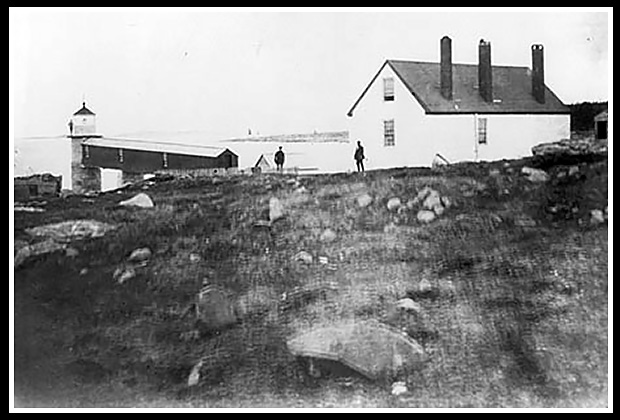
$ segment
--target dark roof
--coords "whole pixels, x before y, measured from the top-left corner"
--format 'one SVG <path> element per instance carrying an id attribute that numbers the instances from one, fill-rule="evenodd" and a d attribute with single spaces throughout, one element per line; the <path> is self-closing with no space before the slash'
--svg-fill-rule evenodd
<path id="1" fill-rule="evenodd" d="M 85 145 L 99 147 L 122 149 L 157 152 L 194 156 L 217 157 L 226 152 L 231 153 L 236 156 L 238 156 L 228 148 L 193 144 L 187 144 L 139 139 L 118 138 L 104 137 L 91 137 L 83 143 Z"/>
<path id="2" fill-rule="evenodd" d="M 453 64 L 452 70 L 453 76 L 453 100 L 448 100 L 441 96 L 439 83 L 440 63 L 394 60 L 386 60 L 380 69 L 349 111 L 348 115 L 352 115 L 353 111 L 385 66 L 389 65 L 424 109 L 427 114 L 470 114 L 474 113 L 529 114 L 568 114 L 571 110 L 545 85 L 545 103 L 541 104 L 534 99 L 531 92 L 531 71 L 528 67 L 492 66 L 493 93 L 494 103 L 487 103 L 482 99 L 477 88 L 478 82 L 478 64 Z"/>
<path id="3" fill-rule="evenodd" d="M 75 112 L 73 115 L 95 115 L 94 113 L 87 108 L 86 107 L 85 102 L 83 102 L 82 107 L 82 108 Z"/>

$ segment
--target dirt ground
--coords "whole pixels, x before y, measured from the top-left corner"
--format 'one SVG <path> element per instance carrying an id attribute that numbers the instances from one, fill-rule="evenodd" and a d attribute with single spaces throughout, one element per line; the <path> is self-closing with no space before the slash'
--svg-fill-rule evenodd
<path id="1" fill-rule="evenodd" d="M 306 176 L 268 175 L 162 180 L 92 197 L 76 196 L 48 200 L 41 213 L 14 212 L 16 248 L 34 241 L 24 230 L 39 225 L 75 219 L 92 219 L 117 226 L 103 237 L 73 241 L 70 246 L 77 252 L 56 252 L 29 259 L 14 271 L 14 389 L 16 406 L 27 407 L 607 407 L 608 356 L 608 222 L 591 222 L 591 211 L 607 208 L 607 160 L 547 164 L 548 182 L 529 182 L 520 170 L 525 165 L 542 165 L 531 159 L 456 165 L 435 170 L 406 168 L 346 174 Z M 389 383 L 369 380 L 351 371 L 309 379 L 301 362 L 288 353 L 286 339 L 310 326 L 345 319 L 375 319 L 403 329 L 424 347 L 430 361 L 406 378 L 408 393 L 391 396 Z M 217 331 L 204 329 L 191 307 L 205 280 L 228 291 L 236 299 L 246 301 L 246 315 L 239 322 Z M 430 224 L 417 221 L 418 207 L 404 205 L 426 186 L 435 189 L 452 204 Z M 113 276 L 134 249 L 147 246 L 153 252 L 147 266 L 136 268 L 134 277 L 120 285 Z M 281 296 L 293 290 L 323 284 L 336 284 L 334 291 L 285 306 Z M 413 319 L 394 313 L 395 302 L 409 296 L 422 306 L 421 314 Z M 151 209 L 129 209 L 117 203 L 145 191 L 157 205 Z M 269 218 L 269 199 L 278 197 L 286 214 L 269 227 L 255 223 Z M 188 389 L 187 378 L 195 363 L 203 359 L 199 384 Z M 396 196 L 404 203 L 400 211 L 389 211 L 385 203 Z M 372 197 L 372 204 L 360 208 L 356 199 L 365 193 Z M 302 250 L 313 256 L 312 264 L 292 258 Z M 429 293 L 419 293 L 422 279 L 431 284 Z M 325 241 L 325 229 L 334 231 L 336 237 Z"/>

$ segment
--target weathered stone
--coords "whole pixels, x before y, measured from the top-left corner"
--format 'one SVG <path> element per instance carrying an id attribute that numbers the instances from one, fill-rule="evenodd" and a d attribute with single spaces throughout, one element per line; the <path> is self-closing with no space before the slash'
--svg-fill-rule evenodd
<path id="1" fill-rule="evenodd" d="M 332 242 L 337 238 L 337 234 L 332 230 L 330 229 L 326 229 L 321 233 L 320 237 L 320 241 L 323 242 L 328 243 Z"/>
<path id="2" fill-rule="evenodd" d="M 441 204 L 446 208 L 448 208 L 452 206 L 452 201 L 449 197 L 445 196 L 442 196 L 441 199 Z"/>
<path id="3" fill-rule="evenodd" d="M 133 251 L 130 255 L 127 260 L 130 262 L 138 264 L 146 264 L 151 257 L 152 253 L 150 249 L 145 247 L 146 248 L 138 248 Z"/>
<path id="4" fill-rule="evenodd" d="M 444 213 L 445 209 L 441 204 L 437 204 L 437 205 L 433 207 L 433 210 L 437 216 L 441 216 Z"/>
<path id="5" fill-rule="evenodd" d="M 420 293 L 428 293 L 432 291 L 432 285 L 428 279 L 424 278 L 418 283 L 417 287 L 417 291 Z"/>
<path id="6" fill-rule="evenodd" d="M 394 198 L 390 198 L 387 203 L 387 208 L 389 211 L 393 211 L 398 210 L 401 206 L 401 200 L 397 197 L 392 197 Z"/>
<path id="7" fill-rule="evenodd" d="M 134 268 L 132 267 L 118 267 L 113 274 L 113 276 L 114 280 L 118 282 L 120 284 L 122 284 L 136 276 L 136 272 Z"/>
<path id="8" fill-rule="evenodd" d="M 436 206 L 441 205 L 441 198 L 440 194 L 436 191 L 435 190 L 431 190 L 425 199 L 423 203 L 423 207 L 428 210 L 433 210 Z"/>
<path id="9" fill-rule="evenodd" d="M 522 216 L 515 218 L 514 221 L 515 226 L 524 227 L 535 227 L 536 225 L 536 221 L 531 218 L 527 216 Z"/>
<path id="10" fill-rule="evenodd" d="M 356 202 L 357 200 L 357 205 L 362 208 L 364 208 L 368 206 L 372 203 L 373 199 L 372 198 L 369 194 L 364 194 L 362 195 L 357 197 Z"/>
<path id="11" fill-rule="evenodd" d="M 51 239 L 58 242 L 68 242 L 72 240 L 101 237 L 115 228 L 115 226 L 94 220 L 71 220 L 63 222 L 34 227 L 26 230 L 27 234 L 37 237 L 43 237 Z"/>
<path id="12" fill-rule="evenodd" d="M 122 201 L 118 205 L 128 207 L 151 208 L 155 206 L 155 205 L 151 198 L 145 193 L 140 193 L 130 199 Z"/>
<path id="13" fill-rule="evenodd" d="M 391 390 L 391 394 L 394 396 L 398 396 L 407 393 L 408 391 L 407 387 L 405 382 L 401 381 L 397 381 L 392 384 Z"/>
<path id="14" fill-rule="evenodd" d="M 272 223 L 273 222 L 283 217 L 284 217 L 284 207 L 278 198 L 272 197 L 269 202 L 269 219 Z"/>
<path id="15" fill-rule="evenodd" d="M 604 212 L 600 210 L 596 209 L 590 212 L 591 216 L 590 222 L 593 224 L 597 224 L 604 223 L 605 221 Z"/>
<path id="16" fill-rule="evenodd" d="M 579 173 L 579 167 L 575 165 L 571 166 L 570 166 L 568 170 L 568 175 L 570 176 L 577 175 L 575 174 Z"/>
<path id="17" fill-rule="evenodd" d="M 188 377 L 187 386 L 190 387 L 194 386 L 198 384 L 200 379 L 200 372 L 203 364 L 203 360 L 201 360 L 196 364 L 194 365 Z"/>
<path id="18" fill-rule="evenodd" d="M 408 312 L 421 313 L 422 309 L 420 305 L 416 302 L 413 300 L 409 298 L 405 298 L 400 300 L 396 303 L 396 307 L 401 310 L 407 311 Z"/>
<path id="19" fill-rule="evenodd" d="M 23 264 L 28 258 L 35 256 L 42 255 L 62 250 L 64 247 L 61 245 L 50 239 L 40 242 L 31 245 L 27 245 L 19 249 L 16 254 L 14 258 L 14 266 L 17 267 Z"/>
<path id="20" fill-rule="evenodd" d="M 325 265 L 329 264 L 328 257 L 324 256 L 319 256 L 319 263 Z"/>
<path id="21" fill-rule="evenodd" d="M 524 166 L 521 171 L 523 174 L 527 175 L 528 180 L 532 182 L 545 182 L 549 180 L 549 176 L 546 172 L 542 170 Z"/>
<path id="22" fill-rule="evenodd" d="M 78 256 L 79 255 L 79 251 L 76 249 L 72 247 L 67 247 L 65 250 L 65 256 L 69 258 L 74 258 Z"/>
<path id="23" fill-rule="evenodd" d="M 608 153 L 608 142 L 604 141 L 588 139 L 564 139 L 557 142 L 548 143 L 544 143 L 537 145 L 532 148 L 532 154 L 535 156 L 569 156 L 592 155 L 599 155 L 606 156 Z"/>
<path id="24" fill-rule="evenodd" d="M 313 262 L 313 258 L 312 255 L 305 251 L 301 251 L 296 254 L 293 258 L 294 261 L 299 261 L 307 264 L 311 264 Z"/>
<path id="25" fill-rule="evenodd" d="M 427 210 L 420 210 L 417 214 L 417 220 L 424 223 L 429 223 L 433 221 L 436 217 L 435 213 L 433 211 Z"/>

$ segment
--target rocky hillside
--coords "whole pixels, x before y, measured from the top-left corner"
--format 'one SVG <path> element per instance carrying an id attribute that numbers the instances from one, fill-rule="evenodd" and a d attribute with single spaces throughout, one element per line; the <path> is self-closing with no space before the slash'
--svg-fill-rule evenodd
<path id="1" fill-rule="evenodd" d="M 22 203 L 15 213 L 15 403 L 24 406 L 314 406 L 441 407 L 484 406 L 605 406 L 607 402 L 607 271 L 608 261 L 607 158 L 542 164 L 536 159 L 453 165 L 434 170 L 407 168 L 349 174 L 302 176 L 261 175 L 186 179 L 158 178 L 122 190 L 90 197 L 72 196 L 46 202 Z M 289 352 L 287 340 L 310 327 L 343 321 L 375 321 L 403 331 L 422 347 L 429 361 L 398 379 L 399 387 L 391 388 L 393 378 L 374 380 L 335 364 L 320 367 L 319 374 Z M 119 205 L 140 193 L 146 207 Z"/>

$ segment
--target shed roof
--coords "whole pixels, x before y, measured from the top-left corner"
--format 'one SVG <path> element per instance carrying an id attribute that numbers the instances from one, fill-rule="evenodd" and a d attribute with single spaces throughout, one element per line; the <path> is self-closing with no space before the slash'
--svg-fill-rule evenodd
<path id="1" fill-rule="evenodd" d="M 540 103 L 535 100 L 531 92 L 531 70 L 526 67 L 504 66 L 492 66 L 493 94 L 494 99 L 493 103 L 485 102 L 480 95 L 478 89 L 478 64 L 453 64 L 452 70 L 453 78 L 453 100 L 448 100 L 441 95 L 439 82 L 440 76 L 440 63 L 397 60 L 386 60 L 380 69 L 347 114 L 351 115 L 365 94 L 386 65 L 390 66 L 399 78 L 424 109 L 427 114 L 470 114 L 474 113 L 489 114 L 495 113 L 506 114 L 568 114 L 571 110 L 545 85 L 545 103 Z"/>
<path id="2" fill-rule="evenodd" d="M 201 145 L 192 145 L 169 142 L 152 141 L 139 139 L 102 137 L 98 138 L 90 138 L 83 143 L 86 145 L 99 147 L 118 148 L 130 150 L 136 150 L 187 155 L 193 156 L 216 157 L 227 151 L 235 155 L 235 153 L 224 147 L 220 147 Z"/>

